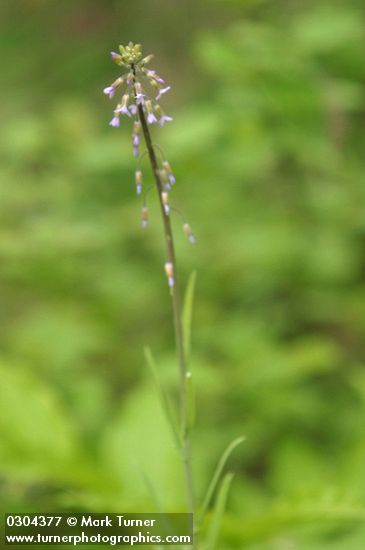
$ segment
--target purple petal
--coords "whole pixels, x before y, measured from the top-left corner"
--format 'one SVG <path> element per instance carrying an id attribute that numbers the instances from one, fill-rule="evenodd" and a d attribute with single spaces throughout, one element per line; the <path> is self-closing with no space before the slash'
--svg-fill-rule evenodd
<path id="1" fill-rule="evenodd" d="M 153 113 L 149 113 L 148 116 L 147 120 L 149 124 L 152 124 L 157 122 L 157 119 Z"/>
<path id="2" fill-rule="evenodd" d="M 156 97 L 156 100 L 159 100 L 161 96 L 168 92 L 170 89 L 171 91 L 171 86 L 167 86 L 166 88 L 161 89 Z"/>
<path id="3" fill-rule="evenodd" d="M 165 115 L 161 117 L 159 122 L 160 126 L 164 126 L 165 122 L 168 122 L 173 120 L 173 118 L 169 116 Z"/>
<path id="4" fill-rule="evenodd" d="M 103 92 L 104 94 L 109 96 L 109 98 L 111 98 L 115 95 L 114 94 L 115 91 L 113 86 L 109 86 L 105 88 L 104 87 Z"/>
<path id="5" fill-rule="evenodd" d="M 119 117 L 117 116 L 115 116 L 110 122 L 109 124 L 113 127 L 119 127 L 120 123 Z"/>
<path id="6" fill-rule="evenodd" d="M 143 105 L 144 103 L 144 99 L 145 95 L 143 94 L 136 94 L 136 101 L 137 105 Z"/>
<path id="7" fill-rule="evenodd" d="M 121 107 L 115 110 L 115 113 L 119 113 L 125 115 L 129 117 L 131 117 L 131 114 L 126 106 L 122 107 Z"/>

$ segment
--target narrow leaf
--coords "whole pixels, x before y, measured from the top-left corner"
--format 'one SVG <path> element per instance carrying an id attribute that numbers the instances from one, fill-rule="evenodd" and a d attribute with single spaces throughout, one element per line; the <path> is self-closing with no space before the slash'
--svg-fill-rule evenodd
<path id="1" fill-rule="evenodd" d="M 151 370 L 158 393 L 163 411 L 170 427 L 176 444 L 178 449 L 181 450 L 181 440 L 179 434 L 178 424 L 177 423 L 175 414 L 168 395 L 165 389 L 162 384 L 157 370 L 155 361 L 152 353 L 149 347 L 145 347 L 144 352 L 146 360 Z"/>
<path id="2" fill-rule="evenodd" d="M 227 473 L 224 477 L 219 488 L 213 512 L 210 523 L 205 550 L 215 550 L 217 546 L 221 525 L 222 520 L 226 507 L 227 500 L 230 487 L 233 477 L 234 477 L 232 473 Z"/>
<path id="3" fill-rule="evenodd" d="M 218 463 L 209 486 L 205 497 L 202 504 L 200 513 L 199 522 L 202 522 L 206 513 L 212 498 L 217 485 L 218 484 L 224 467 L 228 459 L 237 446 L 241 444 L 245 439 L 245 437 L 238 437 L 230 443 L 222 455 Z"/>
<path id="4" fill-rule="evenodd" d="M 184 351 L 187 359 L 189 358 L 191 349 L 191 333 L 192 319 L 194 296 L 196 280 L 196 271 L 193 271 L 190 276 L 188 282 L 184 296 L 182 316 L 183 334 Z"/>

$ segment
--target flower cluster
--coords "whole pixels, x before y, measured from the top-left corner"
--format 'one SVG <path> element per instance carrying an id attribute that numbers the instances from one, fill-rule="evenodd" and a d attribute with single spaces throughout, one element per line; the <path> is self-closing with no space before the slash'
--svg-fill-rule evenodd
<path id="1" fill-rule="evenodd" d="M 138 106 L 140 105 L 145 113 L 148 124 L 152 124 L 159 123 L 162 127 L 166 122 L 173 121 L 172 117 L 166 115 L 158 102 L 164 94 L 170 91 L 171 87 L 165 85 L 165 81 L 153 70 L 146 67 L 154 57 L 152 55 L 142 58 L 141 46 L 130 43 L 127 47 L 119 46 L 120 55 L 112 50 L 111 56 L 117 65 L 122 66 L 126 69 L 126 72 L 120 76 L 110 85 L 102 90 L 111 100 L 117 92 L 120 91 L 120 98 L 114 110 L 114 115 L 110 123 L 111 126 L 116 127 L 120 126 L 120 116 L 123 115 L 130 117 L 138 115 Z M 152 98 L 151 92 L 154 92 L 156 97 Z"/>
<path id="2" fill-rule="evenodd" d="M 146 138 L 147 125 L 158 124 L 162 126 L 173 119 L 165 113 L 158 102 L 162 96 L 171 89 L 155 71 L 146 67 L 153 58 L 153 54 L 143 58 L 141 45 L 130 43 L 126 46 L 119 46 L 119 53 L 111 52 L 112 59 L 117 65 L 125 68 L 126 72 L 117 78 L 111 85 L 104 88 L 103 92 L 112 99 L 117 92 L 120 96 L 109 125 L 119 128 L 121 115 L 133 119 L 132 147 L 134 156 L 138 158 L 138 164 L 135 174 L 135 183 L 137 195 L 143 194 L 143 177 L 140 165 L 147 151 L 140 154 L 140 135 L 143 128 Z M 170 192 L 176 181 L 173 172 L 160 147 L 153 145 L 153 149 L 157 148 L 162 156 L 156 175 L 161 204 L 164 216 L 169 216 L 172 209 L 181 214 L 178 210 L 170 206 Z M 144 193 L 141 215 L 141 225 L 144 230 L 148 224 L 147 196 L 151 188 Z M 165 269 L 169 285 L 171 288 L 174 284 L 173 264 L 166 262 Z M 183 220 L 183 230 L 191 243 L 195 245 L 195 238 L 188 223 Z"/>

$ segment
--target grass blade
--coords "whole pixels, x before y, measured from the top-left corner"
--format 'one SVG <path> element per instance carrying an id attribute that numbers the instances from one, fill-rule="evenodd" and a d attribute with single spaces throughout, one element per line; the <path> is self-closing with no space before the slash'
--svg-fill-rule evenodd
<path id="1" fill-rule="evenodd" d="M 189 358 L 191 350 L 191 334 L 192 318 L 194 297 L 196 280 L 196 271 L 193 271 L 190 276 L 188 282 L 184 296 L 183 304 L 182 317 L 183 335 L 183 339 L 185 354 L 187 359 Z"/>
<path id="2" fill-rule="evenodd" d="M 205 497 L 202 504 L 200 513 L 199 522 L 201 523 L 204 518 L 212 498 L 217 485 L 219 482 L 223 469 L 226 463 L 230 456 L 237 446 L 241 444 L 245 439 L 244 437 L 238 437 L 230 443 L 222 455 L 218 463 L 209 486 Z"/>
<path id="3" fill-rule="evenodd" d="M 225 511 L 227 500 L 228 494 L 233 477 L 234 477 L 232 473 L 227 473 L 224 477 L 220 485 L 211 520 L 206 543 L 205 550 L 216 550 L 220 531 L 222 519 Z"/>

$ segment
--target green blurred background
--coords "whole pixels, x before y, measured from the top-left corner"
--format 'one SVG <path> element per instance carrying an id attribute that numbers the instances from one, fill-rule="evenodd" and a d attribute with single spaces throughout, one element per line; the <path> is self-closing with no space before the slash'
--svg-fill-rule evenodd
<path id="1" fill-rule="evenodd" d="M 365 13 L 363 0 L 132 0 L 2 0 L 0 7 L 1 78 L 0 197 L 1 222 L 0 243 L 1 272 L 0 459 L 1 511 L 153 511 L 155 507 L 143 478 L 149 478 L 166 510 L 181 510 L 184 502 L 181 469 L 142 353 L 145 345 L 152 347 L 164 383 L 174 392 L 176 375 L 169 301 L 163 269 L 164 247 L 156 199 L 151 200 L 151 222 L 147 233 L 141 232 L 128 120 L 117 130 L 108 127 L 113 105 L 100 91 L 118 76 L 118 68 L 110 60 L 109 51 L 131 40 L 142 43 L 146 53 L 155 52 L 155 67 L 174 88 L 162 102 L 175 121 L 154 135 L 164 149 L 177 177 L 173 200 L 187 215 L 198 240 L 195 249 L 186 242 L 178 218 L 175 225 L 181 280 L 185 282 L 193 269 L 197 270 L 196 306 L 194 311 L 192 367 L 196 386 L 198 419 L 194 444 L 198 492 L 202 495 L 222 449 L 238 434 L 248 438 L 231 459 L 229 469 L 236 472 L 218 548 L 261 550 L 362 550 L 365 545 L 365 195 L 364 177 L 365 115 Z"/>

